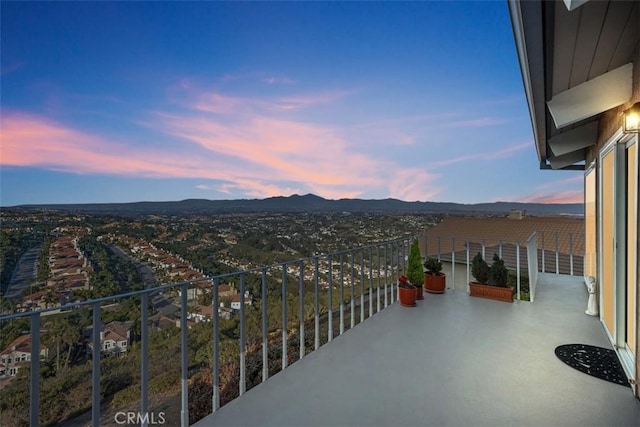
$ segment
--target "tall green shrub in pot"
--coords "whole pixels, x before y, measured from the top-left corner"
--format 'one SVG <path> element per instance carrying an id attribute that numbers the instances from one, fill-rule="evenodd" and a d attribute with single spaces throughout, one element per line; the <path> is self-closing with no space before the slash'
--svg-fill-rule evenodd
<path id="1" fill-rule="evenodd" d="M 488 283 L 489 280 L 490 270 L 489 266 L 483 258 L 481 253 L 479 251 L 473 259 L 472 264 L 472 275 L 479 283 L 484 285 Z"/>
<path id="2" fill-rule="evenodd" d="M 407 272 L 407 276 L 410 282 L 415 286 L 419 286 L 423 281 L 423 274 L 424 276 L 421 260 L 421 256 L 418 241 L 416 238 L 412 243 L 408 260 Z"/>
<path id="3" fill-rule="evenodd" d="M 407 270 L 407 276 L 411 284 L 413 284 L 417 289 L 417 299 L 421 300 L 424 299 L 422 291 L 422 284 L 424 276 L 423 270 L 421 262 L 421 255 L 418 241 L 419 240 L 415 239 L 412 244 L 410 250 L 408 261 Z"/>
<path id="4" fill-rule="evenodd" d="M 500 287 L 507 287 L 508 275 L 508 271 L 505 265 L 504 260 L 500 258 L 497 254 L 494 254 L 492 264 L 490 268 L 489 280 L 492 285 Z"/>

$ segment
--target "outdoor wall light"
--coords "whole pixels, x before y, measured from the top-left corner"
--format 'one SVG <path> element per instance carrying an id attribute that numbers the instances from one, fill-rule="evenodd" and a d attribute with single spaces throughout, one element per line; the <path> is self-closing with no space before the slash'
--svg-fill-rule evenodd
<path id="1" fill-rule="evenodd" d="M 631 107 L 623 112 L 623 133 L 640 133 L 640 102 L 637 102 Z"/>

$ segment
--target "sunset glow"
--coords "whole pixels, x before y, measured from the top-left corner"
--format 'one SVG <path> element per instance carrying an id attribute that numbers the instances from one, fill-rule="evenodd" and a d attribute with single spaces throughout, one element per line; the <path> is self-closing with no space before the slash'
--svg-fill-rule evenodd
<path id="1" fill-rule="evenodd" d="M 321 3 L 168 2 L 160 4 L 131 2 L 46 3 L 3 2 L 2 24 L 0 164 L 3 206 L 33 203 L 121 202 L 151 200 L 259 198 L 311 193 L 333 199 L 349 197 L 473 203 L 503 200 L 549 203 L 582 202 L 581 174 L 573 171 L 565 180 L 539 169 L 506 6 L 503 2 Z"/>

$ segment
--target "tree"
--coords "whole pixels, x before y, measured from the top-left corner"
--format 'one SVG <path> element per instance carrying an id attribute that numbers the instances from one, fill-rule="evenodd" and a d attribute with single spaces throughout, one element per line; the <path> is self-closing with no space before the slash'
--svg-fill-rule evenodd
<path id="1" fill-rule="evenodd" d="M 55 296 L 51 291 L 48 291 L 43 297 L 43 301 L 45 304 L 45 308 L 49 308 L 49 306 L 54 304 L 58 302 L 58 300 Z"/>
<path id="2" fill-rule="evenodd" d="M 80 334 L 78 328 L 66 317 L 57 317 L 54 319 L 49 321 L 45 324 L 48 328 L 46 335 L 50 341 L 55 345 L 56 351 L 56 372 L 59 372 L 61 366 L 60 361 L 60 356 L 62 344 L 67 345 L 67 354 L 64 366 L 66 367 L 69 365 L 71 353 L 73 348 L 78 342 L 80 338 Z"/>

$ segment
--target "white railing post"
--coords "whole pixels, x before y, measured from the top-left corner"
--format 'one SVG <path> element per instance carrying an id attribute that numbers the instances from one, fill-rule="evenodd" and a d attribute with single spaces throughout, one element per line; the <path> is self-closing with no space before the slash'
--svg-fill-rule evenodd
<path id="1" fill-rule="evenodd" d="M 570 275 L 573 276 L 574 274 L 574 264 L 573 245 L 573 234 L 571 231 L 569 234 L 569 247 L 570 267 Z"/>
<path id="2" fill-rule="evenodd" d="M 541 260 L 542 262 L 542 271 L 544 274 L 546 270 L 545 253 L 545 247 L 546 249 L 545 240 L 545 234 L 543 230 L 541 233 L 542 258 Z"/>
<path id="3" fill-rule="evenodd" d="M 381 288 L 381 278 L 380 257 L 380 246 L 376 244 L 377 272 L 377 306 L 376 313 L 380 312 L 381 308 L 380 290 Z"/>
<path id="4" fill-rule="evenodd" d="M 287 263 L 283 263 L 282 266 L 282 371 L 286 368 L 288 364 L 287 346 L 288 334 L 287 309 Z"/>
<path id="5" fill-rule="evenodd" d="M 213 370 L 212 374 L 213 380 L 212 407 L 212 412 L 216 412 L 220 407 L 220 395 L 219 372 L 219 308 L 220 310 L 219 301 L 219 278 L 215 277 L 213 281 L 213 291 L 212 295 L 213 313 L 212 325 L 213 329 Z M 263 372 L 263 381 L 266 380 Z M 262 307 L 266 304 L 265 300 Z M 263 299 L 265 298 L 263 293 Z"/>
<path id="6" fill-rule="evenodd" d="M 141 395 L 140 410 L 143 415 L 148 413 L 148 336 L 149 338 L 148 329 L 148 293 L 143 293 L 141 296 L 141 326 L 140 324 L 141 332 L 141 357 L 140 361 L 141 365 Z M 146 427 L 148 424 L 148 419 L 143 418 L 142 423 L 142 427 Z"/>
<path id="7" fill-rule="evenodd" d="M 517 299 L 520 300 L 521 298 L 521 276 L 520 255 L 520 248 L 519 241 L 517 241 L 516 244 L 516 258 L 517 280 Z"/>
<path id="8" fill-rule="evenodd" d="M 319 311 L 319 261 L 318 257 L 314 257 L 314 287 L 315 291 L 314 298 L 314 311 L 315 315 L 314 320 L 314 337 L 315 335 L 314 344 L 314 349 L 316 350 L 320 347 L 320 342 Z"/>
<path id="9" fill-rule="evenodd" d="M 467 293 L 470 293 L 470 284 L 469 286 L 470 280 L 470 243 L 468 239 L 466 242 L 466 287 Z"/>
<path id="10" fill-rule="evenodd" d="M 452 255 L 451 264 L 452 268 L 451 275 L 451 279 L 450 281 L 451 283 L 449 287 L 450 288 L 452 287 L 455 292 L 455 270 L 456 266 L 455 261 L 455 237 L 452 237 L 452 246 L 451 257 Z"/>
<path id="11" fill-rule="evenodd" d="M 555 254 L 556 270 L 556 274 L 559 274 L 559 244 L 558 233 L 559 232 L 555 231 Z"/>
<path id="12" fill-rule="evenodd" d="M 351 265 L 350 272 L 350 328 L 352 329 L 355 325 L 355 264 L 355 254 L 352 249 L 350 252 Z"/>
<path id="13" fill-rule="evenodd" d="M 266 267 L 262 269 L 261 280 L 262 311 L 262 355 L 263 363 L 262 382 L 266 381 L 269 377 L 268 360 L 268 325 L 267 310 L 268 312 L 267 303 L 267 269 Z"/>
<path id="14" fill-rule="evenodd" d="M 187 338 L 188 332 L 187 314 L 188 292 L 188 283 L 184 283 L 181 287 L 181 339 L 181 427 L 189 427 L 188 398 L 188 342 Z"/>
<path id="15" fill-rule="evenodd" d="M 388 269 L 387 248 L 387 244 L 385 244 L 384 247 L 384 268 L 385 272 L 384 277 L 385 277 L 384 284 L 384 308 L 388 308 L 388 291 L 387 287 L 388 277 Z"/>
<path id="16" fill-rule="evenodd" d="M 101 354 L 100 331 L 101 327 L 100 302 L 92 303 L 93 314 L 92 359 L 92 426 L 99 427 L 100 423 L 100 366 Z"/>
<path id="17" fill-rule="evenodd" d="M 360 299 L 360 322 L 363 322 L 365 319 L 364 289 L 364 249 L 362 249 L 360 255 L 360 294 L 361 292 Z"/>
<path id="18" fill-rule="evenodd" d="M 332 341 L 333 337 L 333 307 L 332 303 L 333 281 L 333 258 L 330 253 L 328 256 L 328 302 L 327 307 L 328 305 L 328 342 Z"/>
<path id="19" fill-rule="evenodd" d="M 239 358 L 240 370 L 239 395 L 242 396 L 246 390 L 246 332 L 245 309 L 245 274 L 244 272 L 240 274 L 240 329 Z"/>
<path id="20" fill-rule="evenodd" d="M 340 256 L 340 335 L 344 334 L 344 320 L 345 322 L 344 315 L 344 281 L 343 254 L 341 251 Z"/>
<path id="21" fill-rule="evenodd" d="M 368 296 L 369 300 L 369 316 L 370 318 L 373 314 L 373 255 L 372 246 L 369 246 L 369 292 Z"/>
<path id="22" fill-rule="evenodd" d="M 304 261 L 301 260 L 299 266 L 299 342 L 299 359 L 303 358 L 305 354 L 305 327 L 304 322 L 305 318 L 304 307 Z"/>

